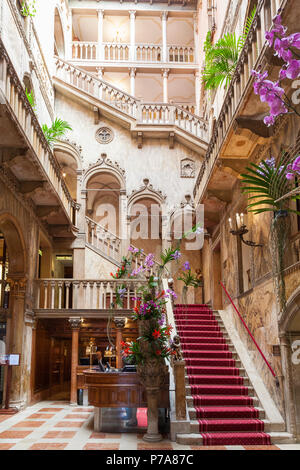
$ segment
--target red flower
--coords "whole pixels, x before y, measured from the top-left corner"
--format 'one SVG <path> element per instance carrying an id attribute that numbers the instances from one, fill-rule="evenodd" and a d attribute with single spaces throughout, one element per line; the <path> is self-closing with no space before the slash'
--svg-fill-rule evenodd
<path id="1" fill-rule="evenodd" d="M 156 355 L 160 356 L 161 354 L 161 350 L 157 350 L 156 353 Z"/>
<path id="2" fill-rule="evenodd" d="M 158 299 L 165 295 L 165 291 L 163 290 L 159 295 L 157 298 Z"/>
<path id="3" fill-rule="evenodd" d="M 152 336 L 156 339 L 160 337 L 161 336 L 161 332 L 159 330 L 155 330 L 152 334 Z"/>

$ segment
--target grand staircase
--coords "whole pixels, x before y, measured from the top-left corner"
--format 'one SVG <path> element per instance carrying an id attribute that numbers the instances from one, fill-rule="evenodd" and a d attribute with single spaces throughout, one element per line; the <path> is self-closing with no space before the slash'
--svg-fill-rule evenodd
<path id="1" fill-rule="evenodd" d="M 270 424 L 265 418 L 265 412 L 260 403 L 241 363 L 230 341 L 218 312 L 213 312 L 207 305 L 177 305 L 174 311 L 176 328 L 181 340 L 181 344 L 186 364 L 186 392 L 190 423 L 190 434 L 177 435 L 177 442 L 210 446 L 225 445 L 269 445 L 281 436 L 292 437 L 286 433 L 278 433 L 266 432 L 266 427 L 271 430 Z"/>

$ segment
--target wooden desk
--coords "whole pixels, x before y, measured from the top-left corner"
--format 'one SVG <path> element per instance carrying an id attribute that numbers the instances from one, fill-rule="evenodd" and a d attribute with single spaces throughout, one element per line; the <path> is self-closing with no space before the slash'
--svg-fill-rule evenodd
<path id="1" fill-rule="evenodd" d="M 144 388 L 139 381 L 138 373 L 126 372 L 114 372 L 103 373 L 96 370 L 84 370 L 83 373 L 86 387 L 88 388 L 88 398 L 90 404 L 98 408 L 117 408 L 121 407 L 134 408 L 143 408 L 147 407 L 146 392 Z M 167 378 L 166 383 L 161 392 L 160 403 L 160 408 L 169 408 L 169 378 Z"/>

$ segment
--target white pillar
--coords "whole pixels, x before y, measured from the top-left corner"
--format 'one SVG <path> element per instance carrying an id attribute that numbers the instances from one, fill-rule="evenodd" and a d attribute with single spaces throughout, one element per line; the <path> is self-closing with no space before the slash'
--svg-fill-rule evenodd
<path id="1" fill-rule="evenodd" d="M 97 9 L 98 19 L 98 60 L 103 60 L 104 58 L 103 36 L 103 26 L 104 10 L 100 9 L 98 11 Z"/>
<path id="2" fill-rule="evenodd" d="M 168 103 L 168 83 L 169 69 L 162 69 L 163 83 L 163 101 L 164 103 Z"/>
<path id="3" fill-rule="evenodd" d="M 193 18 L 194 20 L 194 61 L 195 63 L 199 63 L 199 46 L 198 27 L 198 14 L 194 14 Z"/>
<path id="4" fill-rule="evenodd" d="M 162 25 L 162 54 L 163 62 L 168 62 L 167 55 L 167 21 L 168 13 L 169 12 L 165 11 L 161 13 Z"/>
<path id="5" fill-rule="evenodd" d="M 200 115 L 200 102 L 201 84 L 200 72 L 201 71 L 197 70 L 195 72 L 195 105 L 196 105 L 195 109 L 195 113 L 196 115 Z"/>
<path id="6" fill-rule="evenodd" d="M 73 49 L 72 42 L 73 38 L 72 37 L 72 23 L 73 19 L 72 16 L 72 11 L 71 9 L 68 15 L 68 21 L 66 33 L 65 37 L 66 41 L 65 48 L 65 60 L 71 60 L 72 58 L 73 52 L 72 47 Z"/>
<path id="7" fill-rule="evenodd" d="M 133 96 L 135 96 L 135 82 L 136 72 L 136 68 L 131 68 L 129 69 L 130 81 L 130 94 Z"/>
<path id="8" fill-rule="evenodd" d="M 131 61 L 135 61 L 135 25 L 136 11 L 131 10 L 130 12 L 129 10 L 130 20 L 130 59 Z"/>

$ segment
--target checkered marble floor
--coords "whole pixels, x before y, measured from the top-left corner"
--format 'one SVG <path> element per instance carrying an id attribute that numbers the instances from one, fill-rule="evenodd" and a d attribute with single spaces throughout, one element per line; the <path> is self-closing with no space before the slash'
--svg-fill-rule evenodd
<path id="1" fill-rule="evenodd" d="M 211 447 L 180 445 L 169 440 L 167 435 L 162 442 L 154 444 L 145 443 L 142 439 L 142 434 L 120 433 L 94 433 L 93 428 L 93 407 L 71 406 L 66 402 L 44 401 L 29 407 L 13 416 L 7 417 L 0 414 L 0 450 L 171 450 L 271 450 L 300 450 L 300 444 L 294 445 L 283 445 L 263 447 L 247 446 L 231 446 Z"/>

